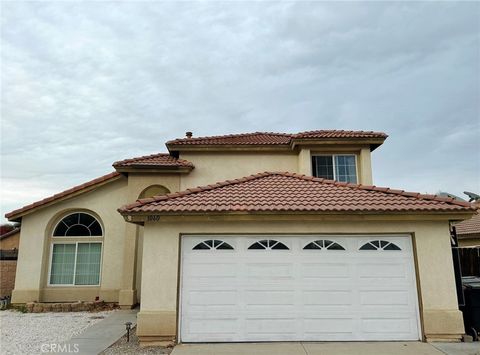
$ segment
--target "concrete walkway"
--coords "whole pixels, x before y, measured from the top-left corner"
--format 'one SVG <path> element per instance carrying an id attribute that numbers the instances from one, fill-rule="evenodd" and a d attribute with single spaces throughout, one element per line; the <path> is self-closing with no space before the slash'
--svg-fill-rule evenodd
<path id="1" fill-rule="evenodd" d="M 62 345 L 66 345 L 65 352 L 60 354 L 70 354 L 74 353 L 77 355 L 94 355 L 100 353 L 114 343 L 126 333 L 125 326 L 125 322 L 132 322 L 132 329 L 136 324 L 138 309 L 132 310 L 118 310 L 99 322 L 86 329 L 86 331 L 74 337 Z"/>
<path id="2" fill-rule="evenodd" d="M 237 343 L 197 344 L 182 344 L 175 347 L 171 355 L 274 355 L 371 355 L 375 354 L 384 355 L 443 355 L 448 354 L 457 355 L 476 355 L 478 354 L 467 352 L 447 352 L 437 349 L 432 344 L 417 342 L 336 342 L 318 343 L 302 342 L 291 343 L 278 343 Z M 452 344 L 452 349 L 456 349 L 454 345 L 463 345 L 460 343 Z M 475 344 L 480 347 L 480 342 Z"/>

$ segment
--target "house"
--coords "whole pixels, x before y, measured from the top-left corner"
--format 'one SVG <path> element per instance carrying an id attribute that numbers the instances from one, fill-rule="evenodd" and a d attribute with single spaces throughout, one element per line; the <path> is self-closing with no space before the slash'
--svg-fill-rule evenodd
<path id="1" fill-rule="evenodd" d="M 20 228 L 13 228 L 0 236 L 0 273 L 1 277 L 0 280 L 0 298 L 10 297 L 13 289 L 14 289 L 18 251 L 20 234 Z"/>
<path id="2" fill-rule="evenodd" d="M 477 210 L 477 213 L 471 218 L 455 224 L 456 234 L 457 234 L 459 258 L 460 265 L 462 276 L 480 276 L 480 213 L 479 215 L 480 210 Z M 473 204 L 480 208 L 480 201 L 476 200 Z"/>
<path id="3" fill-rule="evenodd" d="M 480 211 L 476 211 L 478 212 L 471 218 L 467 220 L 455 224 L 458 240 L 459 247 L 480 247 Z M 480 207 L 480 202 L 473 203 L 479 207 Z"/>
<path id="4" fill-rule="evenodd" d="M 142 342 L 169 340 L 184 342 L 275 341 L 459 340 L 464 332 L 462 314 L 458 309 L 453 268 L 450 243 L 450 223 L 471 218 L 476 209 L 471 204 L 453 199 L 373 186 L 371 153 L 383 144 L 388 135 L 379 132 L 320 130 L 293 134 L 256 133 L 194 138 L 187 132 L 187 137 L 166 142 L 168 152 L 124 160 L 113 164 L 114 172 L 9 213 L 7 219 L 22 223 L 18 266 L 13 302 L 63 302 L 99 299 L 128 308 L 140 303 L 137 333 Z"/>

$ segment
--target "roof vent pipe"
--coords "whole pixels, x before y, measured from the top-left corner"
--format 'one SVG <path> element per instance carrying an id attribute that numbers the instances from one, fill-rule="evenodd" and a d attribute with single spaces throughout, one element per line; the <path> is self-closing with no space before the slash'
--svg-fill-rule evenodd
<path id="1" fill-rule="evenodd" d="M 192 138 L 193 133 L 188 131 L 187 133 L 186 131 L 186 137 L 188 138 Z"/>

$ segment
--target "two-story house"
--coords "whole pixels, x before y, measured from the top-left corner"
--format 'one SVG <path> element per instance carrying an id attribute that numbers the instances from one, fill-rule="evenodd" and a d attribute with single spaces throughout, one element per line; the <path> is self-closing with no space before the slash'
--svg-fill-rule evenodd
<path id="1" fill-rule="evenodd" d="M 66 302 L 99 298 L 128 308 L 140 303 L 137 334 L 143 342 L 174 339 L 179 342 L 423 340 L 458 340 L 464 332 L 461 313 L 458 309 L 450 244 L 450 222 L 469 218 L 476 211 L 472 205 L 452 199 L 373 186 L 370 155 L 388 136 L 379 132 L 321 130 L 295 134 L 257 133 L 195 138 L 188 132 L 187 137 L 166 142 L 168 152 L 114 162 L 114 172 L 9 213 L 7 217 L 22 224 L 19 256 L 13 302 Z"/>

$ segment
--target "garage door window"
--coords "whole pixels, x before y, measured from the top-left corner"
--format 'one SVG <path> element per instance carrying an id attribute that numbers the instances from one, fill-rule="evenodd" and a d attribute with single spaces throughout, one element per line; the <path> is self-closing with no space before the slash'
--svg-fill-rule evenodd
<path id="1" fill-rule="evenodd" d="M 316 240 L 306 245 L 303 249 L 306 250 L 320 250 L 324 249 L 333 250 L 345 250 L 345 248 L 339 244 L 333 241 L 329 240 Z"/>
<path id="2" fill-rule="evenodd" d="M 253 250 L 289 250 L 289 248 L 284 244 L 278 241 L 274 240 L 262 240 L 257 242 L 250 245 L 248 249 Z"/>
<path id="3" fill-rule="evenodd" d="M 361 250 L 387 250 L 389 251 L 400 250 L 402 249 L 395 244 L 387 241 L 379 240 L 374 240 L 376 241 L 371 241 L 363 245 L 360 249 Z"/>
<path id="4" fill-rule="evenodd" d="M 223 241 L 219 240 L 206 240 L 199 243 L 192 248 L 194 250 L 233 250 L 234 248 L 229 244 Z"/>

